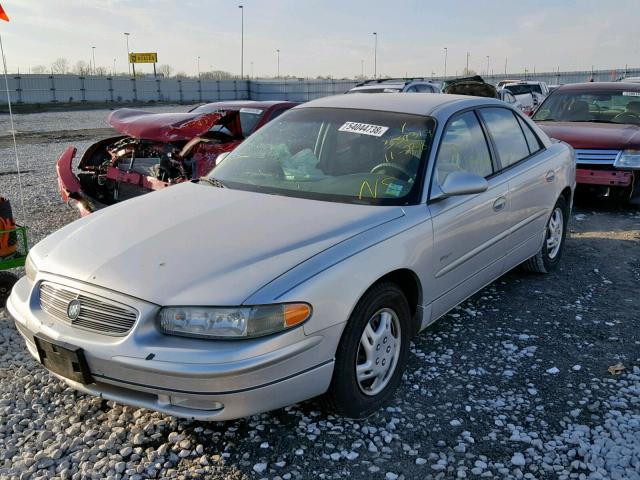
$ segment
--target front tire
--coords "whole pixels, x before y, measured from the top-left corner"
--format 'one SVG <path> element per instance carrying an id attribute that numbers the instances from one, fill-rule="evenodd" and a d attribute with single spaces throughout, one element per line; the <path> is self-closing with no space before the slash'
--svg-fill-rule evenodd
<path id="1" fill-rule="evenodd" d="M 372 414 L 389 401 L 400 382 L 406 366 L 409 348 L 411 325 L 411 317 L 409 305 L 403 292 L 396 284 L 385 282 L 373 286 L 360 300 L 347 323 L 337 350 L 333 378 L 327 395 L 330 405 L 338 413 L 349 418 L 362 418 Z"/>
<path id="2" fill-rule="evenodd" d="M 548 220 L 545 229 L 545 236 L 542 247 L 538 253 L 523 263 L 523 267 L 527 270 L 538 273 L 549 273 L 555 269 L 559 264 L 565 242 L 568 219 L 568 210 L 565 199 L 561 196 L 557 201 Z"/>

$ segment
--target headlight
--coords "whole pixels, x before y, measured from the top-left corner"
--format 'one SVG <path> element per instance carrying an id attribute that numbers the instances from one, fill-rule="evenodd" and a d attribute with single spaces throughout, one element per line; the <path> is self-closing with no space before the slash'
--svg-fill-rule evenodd
<path id="1" fill-rule="evenodd" d="M 26 277 L 33 283 L 38 272 L 38 270 L 33 261 L 30 254 L 28 254 L 25 263 L 25 267 Z"/>
<path id="2" fill-rule="evenodd" d="M 224 339 L 229 338 L 253 338 L 287 330 L 302 323 L 308 319 L 311 314 L 311 307 L 307 304 L 299 303 L 285 304 L 241 307 L 166 307 L 161 309 L 158 316 L 160 329 L 163 333 L 183 336 Z"/>
<path id="3" fill-rule="evenodd" d="M 620 154 L 616 159 L 614 163 L 614 167 L 621 168 L 636 169 L 640 169 L 640 150 L 623 150 Z"/>

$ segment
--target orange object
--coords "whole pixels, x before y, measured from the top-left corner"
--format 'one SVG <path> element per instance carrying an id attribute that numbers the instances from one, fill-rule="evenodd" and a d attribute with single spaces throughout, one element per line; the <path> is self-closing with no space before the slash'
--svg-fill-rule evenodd
<path id="1" fill-rule="evenodd" d="M 12 214 L 11 206 L 8 200 L 0 196 L 0 231 L 14 230 L 16 227 Z M 17 249 L 17 241 L 15 232 L 8 233 L 0 233 L 0 258 L 9 256 L 15 253 Z"/>
<path id="2" fill-rule="evenodd" d="M 0 4 L 0 19 L 8 22 L 10 21 L 9 18 L 5 12 L 2 6 Z"/>
<path id="3" fill-rule="evenodd" d="M 309 306 L 305 304 L 285 304 L 284 314 L 285 326 L 290 327 L 297 325 L 303 322 L 310 316 L 311 310 Z"/>

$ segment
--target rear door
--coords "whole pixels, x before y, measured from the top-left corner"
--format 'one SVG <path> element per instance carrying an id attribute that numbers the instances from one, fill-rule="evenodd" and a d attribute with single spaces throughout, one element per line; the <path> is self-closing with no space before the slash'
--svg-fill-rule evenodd
<path id="1" fill-rule="evenodd" d="M 510 203 L 510 221 L 512 228 L 506 247 L 507 251 L 506 268 L 510 268 L 535 254 L 539 248 L 550 211 L 549 207 L 555 203 L 557 170 L 537 136 L 520 116 L 507 108 L 491 107 L 478 110 L 492 141 L 499 161 L 501 176 L 508 180 Z"/>
<path id="2" fill-rule="evenodd" d="M 432 284 L 427 287 L 433 296 L 433 319 L 438 317 L 502 273 L 507 233 L 509 229 L 508 182 L 500 175 L 495 174 L 497 166 L 493 161 L 486 135 L 475 112 L 470 110 L 453 117 L 445 127 L 437 153 L 431 187 L 429 206 L 432 216 L 434 234 L 434 248 L 431 279 Z M 448 174 L 454 171 L 467 171 L 485 177 L 489 184 L 488 190 L 483 193 L 438 199 L 439 189 Z"/>

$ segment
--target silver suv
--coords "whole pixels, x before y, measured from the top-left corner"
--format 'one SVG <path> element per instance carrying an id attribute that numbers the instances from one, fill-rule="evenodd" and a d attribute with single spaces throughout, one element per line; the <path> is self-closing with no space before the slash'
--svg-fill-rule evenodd
<path id="1" fill-rule="evenodd" d="M 423 78 L 407 78 L 405 79 L 380 79 L 368 80 L 357 85 L 346 93 L 440 93 L 440 87 L 432 82 Z"/>

